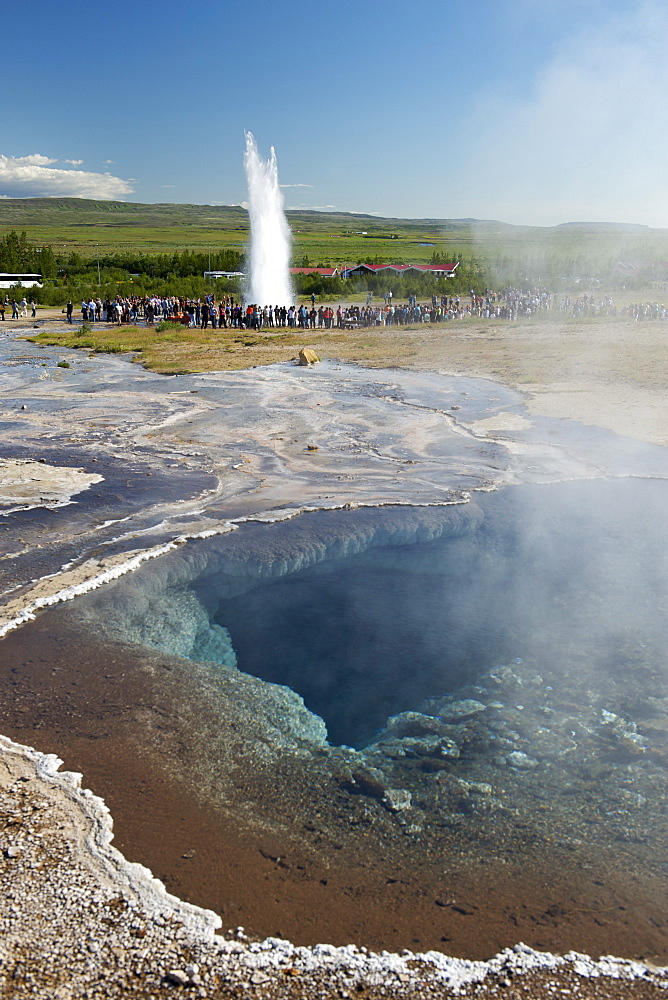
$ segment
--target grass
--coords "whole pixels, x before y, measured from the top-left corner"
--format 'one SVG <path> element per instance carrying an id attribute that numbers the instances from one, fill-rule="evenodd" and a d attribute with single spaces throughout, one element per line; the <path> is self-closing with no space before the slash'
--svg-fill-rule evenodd
<path id="1" fill-rule="evenodd" d="M 235 370 L 289 361 L 295 358 L 302 347 L 310 345 L 322 358 L 333 357 L 375 365 L 405 362 L 416 356 L 423 331 L 420 327 L 392 328 L 391 338 L 382 327 L 349 332 L 319 330 L 274 332 L 251 332 L 236 329 L 204 331 L 192 328 L 173 328 L 160 332 L 157 327 L 122 326 L 94 329 L 83 336 L 75 329 L 44 331 L 25 339 L 35 344 L 113 354 L 132 353 L 136 355 L 135 360 L 151 371 L 163 374 L 180 374 L 222 370 Z M 429 327 L 432 333 L 437 327 Z"/>
<path id="2" fill-rule="evenodd" d="M 31 343 L 112 354 L 135 353 L 139 362 L 152 371 L 167 374 L 217 370 L 239 369 L 259 364 L 268 364 L 293 358 L 305 342 L 304 336 L 291 333 L 250 334 L 236 329 L 203 331 L 165 323 L 166 328 L 125 326 L 95 329 L 82 335 L 80 330 L 45 331 L 27 338 Z"/>

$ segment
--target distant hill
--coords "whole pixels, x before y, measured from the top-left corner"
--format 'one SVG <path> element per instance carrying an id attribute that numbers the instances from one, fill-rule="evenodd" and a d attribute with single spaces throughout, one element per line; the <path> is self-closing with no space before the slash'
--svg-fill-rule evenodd
<path id="1" fill-rule="evenodd" d="M 149 204 L 69 198 L 31 198 L 27 199 L 0 199 L 0 226 L 18 227 L 23 226 L 94 225 L 126 225 L 145 227 L 162 227 L 172 225 L 191 225 L 199 227 L 207 224 L 218 227 L 231 228 L 248 225 L 248 212 L 239 206 L 218 206 L 178 204 Z"/>
<path id="2" fill-rule="evenodd" d="M 248 213 L 244 207 L 231 205 L 206 205 L 163 203 L 150 204 L 70 198 L 30 198 L 22 199 L 0 198 L 0 227 L 80 225 L 148 227 L 185 226 L 236 229 L 248 229 Z M 649 226 L 619 223 L 569 222 L 553 227 L 520 226 L 493 220 L 482 220 L 473 218 L 441 219 L 437 218 L 407 219 L 343 212 L 322 212 L 314 210 L 293 210 L 286 213 L 292 224 L 314 229 L 340 227 L 345 229 L 363 222 L 368 231 L 384 231 L 389 229 L 454 231 L 470 229 L 504 231 L 508 234 L 566 228 L 594 232 L 627 232 L 650 230 Z"/>

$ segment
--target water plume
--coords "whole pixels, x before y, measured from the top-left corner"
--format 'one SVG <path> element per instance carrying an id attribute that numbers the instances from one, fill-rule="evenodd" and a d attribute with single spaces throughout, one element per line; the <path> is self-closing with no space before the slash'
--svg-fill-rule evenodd
<path id="1" fill-rule="evenodd" d="M 246 300 L 261 305 L 274 305 L 287 306 L 293 303 L 294 295 L 290 279 L 290 261 L 291 233 L 284 213 L 282 193 L 278 181 L 278 171 L 275 151 L 272 146 L 268 161 L 261 160 L 253 134 L 246 131 L 245 168 L 248 184 L 251 237 L 250 254 L 250 275 L 246 291 Z"/>

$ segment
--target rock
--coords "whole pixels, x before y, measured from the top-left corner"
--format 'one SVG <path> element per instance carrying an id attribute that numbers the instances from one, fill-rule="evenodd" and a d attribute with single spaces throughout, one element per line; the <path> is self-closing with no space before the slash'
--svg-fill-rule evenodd
<path id="1" fill-rule="evenodd" d="M 383 800 L 388 790 L 385 777 L 382 771 L 376 768 L 366 767 L 357 767 L 352 769 L 352 777 L 355 785 L 363 795 Z"/>
<path id="2" fill-rule="evenodd" d="M 487 705 L 473 699 L 465 699 L 460 701 L 446 702 L 440 705 L 439 710 L 439 714 L 442 719 L 461 719 L 469 717 L 486 710 Z"/>
<path id="3" fill-rule="evenodd" d="M 262 985 L 268 983 L 271 977 L 261 970 L 256 970 L 252 975 L 250 979 L 251 984 L 256 985 Z"/>
<path id="4" fill-rule="evenodd" d="M 391 812 L 399 812 L 411 808 L 412 802 L 412 797 L 410 791 L 403 789 L 387 789 L 383 798 L 383 803 Z"/>
<path id="5" fill-rule="evenodd" d="M 622 747 L 637 753 L 643 753 L 646 751 L 645 740 L 637 731 L 637 725 L 622 718 L 614 713 L 601 709 L 602 724 L 608 729 L 608 735 L 618 742 Z"/>
<path id="6" fill-rule="evenodd" d="M 470 791 L 481 795 L 488 796 L 492 794 L 493 788 L 490 784 L 483 782 L 477 782 L 471 781 L 467 783 Z"/>
<path id="7" fill-rule="evenodd" d="M 439 719 L 416 711 L 405 711 L 389 718 L 386 724 L 386 731 L 400 737 L 419 737 L 442 733 L 444 727 Z"/>
<path id="8" fill-rule="evenodd" d="M 298 358 L 299 365 L 305 366 L 319 362 L 320 358 L 315 351 L 309 348 L 302 348 L 299 353 Z"/>
<path id="9" fill-rule="evenodd" d="M 179 969 L 173 969 L 166 972 L 165 978 L 167 981 L 175 985 L 184 986 L 188 984 L 189 978 L 185 972 Z"/>
<path id="10" fill-rule="evenodd" d="M 433 734 L 420 739 L 412 737 L 404 737 L 399 741 L 404 751 L 404 756 L 413 757 L 430 757 L 446 759 L 457 759 L 460 755 L 460 750 L 456 742 L 448 738 Z"/>
<path id="11" fill-rule="evenodd" d="M 21 848 L 15 845 L 11 845 L 6 849 L 5 854 L 7 858 L 11 859 L 15 859 L 20 857 L 22 853 Z"/>
<path id="12" fill-rule="evenodd" d="M 520 751 L 514 751 L 507 755 L 505 759 L 507 764 L 516 768 L 526 770 L 532 769 L 539 766 L 539 762 Z"/>

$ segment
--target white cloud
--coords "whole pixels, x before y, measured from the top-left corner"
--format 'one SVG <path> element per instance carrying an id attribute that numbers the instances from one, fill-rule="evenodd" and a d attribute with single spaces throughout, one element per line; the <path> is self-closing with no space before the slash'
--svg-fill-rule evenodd
<path id="1" fill-rule="evenodd" d="M 314 185 L 305 183 L 294 183 L 292 184 L 280 184 L 279 187 L 284 188 L 314 188 Z"/>
<path id="2" fill-rule="evenodd" d="M 160 186 L 163 188 L 168 189 L 174 188 L 176 186 L 173 184 L 164 184 Z"/>
<path id="3" fill-rule="evenodd" d="M 9 157 L 0 154 L 0 195 L 13 198 L 28 197 L 74 197 L 109 200 L 120 199 L 132 193 L 133 189 L 127 181 L 107 173 L 102 174 L 72 169 L 53 168 L 49 165 L 58 161 L 40 154 L 34 154 L 22 157 Z"/>
<path id="4" fill-rule="evenodd" d="M 27 166 L 46 166 L 57 162 L 55 158 L 50 158 L 41 154 L 32 154 L 22 157 L 12 158 L 14 163 Z"/>
<path id="5" fill-rule="evenodd" d="M 65 159 L 64 162 L 73 166 L 78 166 L 82 165 L 84 161 L 81 159 Z"/>

